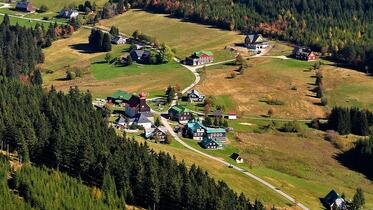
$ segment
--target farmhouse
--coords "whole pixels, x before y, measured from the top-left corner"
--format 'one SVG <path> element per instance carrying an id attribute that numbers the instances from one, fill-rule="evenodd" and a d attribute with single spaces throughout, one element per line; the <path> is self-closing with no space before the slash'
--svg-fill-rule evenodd
<path id="1" fill-rule="evenodd" d="M 308 61 L 313 61 L 317 59 L 317 57 L 315 53 L 310 50 L 312 49 L 306 48 L 297 48 L 296 50 L 295 48 L 294 54 L 296 59 Z"/>
<path id="2" fill-rule="evenodd" d="M 131 97 L 126 105 L 125 114 L 130 117 L 135 117 L 137 114 L 142 113 L 148 113 L 150 112 L 150 108 L 147 104 L 146 102 L 146 98 L 145 93 L 142 92 L 139 96 L 133 95 Z"/>
<path id="3" fill-rule="evenodd" d="M 219 141 L 225 141 L 226 139 L 226 130 L 222 128 L 212 128 L 204 126 L 200 121 L 194 120 L 190 120 L 184 129 L 184 136 L 186 136 L 195 140 L 202 140 L 205 138 L 211 139 Z"/>
<path id="4" fill-rule="evenodd" d="M 132 96 L 133 95 L 129 93 L 121 90 L 118 90 L 111 95 L 112 96 L 107 97 L 108 102 L 115 103 L 119 104 L 128 103 Z"/>
<path id="5" fill-rule="evenodd" d="M 128 39 L 121 36 L 113 36 L 111 42 L 113 43 L 111 44 L 121 45 L 126 44 L 127 40 Z"/>
<path id="6" fill-rule="evenodd" d="M 134 49 L 132 51 L 131 49 L 130 55 L 134 61 L 139 62 L 146 60 L 150 55 L 150 51 L 143 49 L 138 49 L 140 50 Z"/>
<path id="7" fill-rule="evenodd" d="M 214 59 L 213 53 L 210 51 L 198 51 L 196 52 L 195 52 L 190 56 L 185 59 L 185 64 L 194 66 L 197 65 L 202 65 L 210 63 L 212 63 Z"/>
<path id="8" fill-rule="evenodd" d="M 223 145 L 220 141 L 207 138 L 204 138 L 199 144 L 205 149 L 223 149 Z"/>
<path id="9" fill-rule="evenodd" d="M 200 93 L 196 90 L 192 89 L 194 90 L 190 90 L 192 91 L 188 92 L 187 97 L 189 102 L 204 102 L 205 98 L 205 96 L 204 95 Z"/>
<path id="10" fill-rule="evenodd" d="M 345 210 L 347 209 L 345 200 L 341 197 L 340 196 L 335 190 L 333 190 L 329 192 L 322 201 L 324 205 L 327 209 L 332 209 Z"/>
<path id="11" fill-rule="evenodd" d="M 237 153 L 231 153 L 233 154 L 229 157 L 231 158 L 237 162 L 238 163 L 243 163 L 243 160 L 241 156 Z"/>
<path id="12" fill-rule="evenodd" d="M 177 121 L 180 123 L 187 123 L 193 117 L 192 112 L 188 109 L 184 107 L 179 105 L 174 105 L 176 106 L 171 107 L 168 111 L 169 116 L 171 120 Z"/>
<path id="13" fill-rule="evenodd" d="M 58 17 L 62 18 L 73 19 L 71 18 L 76 18 L 79 14 L 79 12 L 77 10 L 73 9 L 62 9 L 59 13 Z"/>
<path id="14" fill-rule="evenodd" d="M 155 127 L 157 128 L 153 128 L 145 129 L 145 134 L 144 132 L 145 138 L 149 139 L 153 139 L 157 140 L 162 143 L 165 142 L 165 141 L 167 137 L 167 129 L 164 127 Z"/>
<path id="15" fill-rule="evenodd" d="M 269 46 L 268 41 L 260 34 L 249 34 L 251 35 L 247 35 L 245 39 L 245 46 L 251 50 L 256 52 L 266 48 Z"/>
<path id="16" fill-rule="evenodd" d="M 16 3 L 16 10 L 24 12 L 33 12 L 34 10 L 33 6 L 32 6 L 31 2 L 25 1 L 20 1 Z"/>

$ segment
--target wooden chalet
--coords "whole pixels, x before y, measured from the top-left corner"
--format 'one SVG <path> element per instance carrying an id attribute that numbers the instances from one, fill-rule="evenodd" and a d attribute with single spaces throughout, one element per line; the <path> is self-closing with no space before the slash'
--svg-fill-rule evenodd
<path id="1" fill-rule="evenodd" d="M 336 209 L 341 210 L 347 210 L 346 202 L 335 190 L 331 190 L 322 200 L 324 206 L 328 209 L 332 210 Z"/>
<path id="2" fill-rule="evenodd" d="M 193 116 L 192 112 L 188 109 L 180 105 L 174 105 L 176 106 L 172 106 L 168 111 L 168 114 L 170 119 L 178 122 L 183 124 L 188 122 L 189 120 L 193 118 Z"/>
<path id="3" fill-rule="evenodd" d="M 198 144 L 201 144 L 199 145 L 205 149 L 223 149 L 223 145 L 220 141 L 207 138 L 205 138 Z"/>
<path id="4" fill-rule="evenodd" d="M 184 136 L 191 138 L 195 140 L 202 140 L 206 138 L 215 140 L 220 141 L 226 141 L 226 130 L 222 128 L 213 128 L 205 126 L 199 121 L 195 120 L 190 120 L 186 125 L 184 129 Z"/>

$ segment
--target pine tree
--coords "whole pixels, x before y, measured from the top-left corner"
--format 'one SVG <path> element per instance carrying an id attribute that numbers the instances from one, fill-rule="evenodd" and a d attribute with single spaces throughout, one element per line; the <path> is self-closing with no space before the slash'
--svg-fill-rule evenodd
<path id="1" fill-rule="evenodd" d="M 363 207 L 365 203 L 365 199 L 363 191 L 361 188 L 357 188 L 356 191 L 356 192 L 353 198 L 352 202 L 352 206 L 353 210 L 358 210 L 363 208 L 361 207 Z"/>
<path id="2" fill-rule="evenodd" d="M 39 85 L 38 86 L 42 85 L 43 82 L 41 73 L 39 69 L 37 69 L 34 73 L 34 75 L 32 79 L 32 83 L 35 85 Z"/>
<path id="3" fill-rule="evenodd" d="M 105 32 L 103 36 L 102 47 L 102 51 L 107 52 L 111 51 L 112 47 L 111 41 L 111 37 L 110 34 L 106 33 Z"/>

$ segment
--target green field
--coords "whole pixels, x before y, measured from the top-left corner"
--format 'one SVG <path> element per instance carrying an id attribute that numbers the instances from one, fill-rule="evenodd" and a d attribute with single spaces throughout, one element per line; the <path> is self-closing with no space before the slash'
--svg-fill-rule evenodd
<path id="1" fill-rule="evenodd" d="M 88 90 L 96 97 L 105 97 L 120 89 L 131 92 L 138 92 L 145 91 L 149 97 L 155 96 L 163 94 L 165 89 L 170 85 L 174 85 L 179 84 L 183 89 L 194 81 L 194 76 L 190 71 L 173 61 L 167 64 L 157 65 L 142 65 L 134 63 L 133 65 L 125 67 L 118 67 L 114 65 L 106 63 L 104 59 L 106 53 L 101 52 L 97 53 L 86 52 L 80 49 L 80 46 L 86 47 L 90 30 L 80 29 L 69 38 L 59 40 L 53 43 L 51 47 L 44 50 L 45 56 L 45 62 L 42 66 L 45 70 L 43 75 L 44 87 L 50 87 L 51 85 L 60 90 L 67 90 L 72 86 L 77 86 L 82 90 Z M 67 67 L 73 67 L 75 66 L 84 69 L 83 77 L 70 81 L 65 81 L 66 71 Z M 113 45 L 113 49 L 111 53 L 113 58 L 124 55 L 129 46 L 128 45 L 120 46 Z M 44 73 L 48 70 L 52 70 L 55 72 L 51 74 Z"/>
<path id="2" fill-rule="evenodd" d="M 119 27 L 121 32 L 131 35 L 136 30 L 138 30 L 149 35 L 156 37 L 160 42 L 164 42 L 172 47 L 176 49 L 176 53 L 178 57 L 183 58 L 194 51 L 203 50 L 211 50 L 215 52 L 216 56 L 216 60 L 224 60 L 232 58 L 232 54 L 225 52 L 224 47 L 229 44 L 243 41 L 244 37 L 235 32 L 226 31 L 209 27 L 209 26 L 185 22 L 181 20 L 167 17 L 166 15 L 154 14 L 139 10 L 132 10 L 126 13 L 107 20 L 100 21 L 99 26 L 109 28 L 113 25 Z"/>
<path id="3" fill-rule="evenodd" d="M 148 143 L 149 146 L 156 151 L 163 151 L 168 152 L 176 157 L 180 161 L 184 160 L 189 167 L 193 164 L 197 164 L 209 173 L 213 177 L 218 180 L 222 180 L 226 182 L 231 188 L 238 192 L 243 192 L 249 197 L 251 201 L 258 199 L 264 203 L 267 207 L 272 207 L 272 205 L 289 208 L 290 205 L 289 202 L 277 194 L 262 185 L 238 172 L 220 164 L 218 164 L 214 161 L 206 158 L 194 152 L 188 150 L 183 147 L 179 142 L 173 141 L 171 145 L 158 144 L 152 143 Z"/>
<path id="4" fill-rule="evenodd" d="M 46 5 L 49 9 L 49 11 L 53 11 L 55 12 L 59 11 L 65 7 L 67 7 L 76 6 L 85 2 L 85 0 L 62 0 L 64 1 L 58 0 L 29 0 L 35 7 L 39 7 L 42 5 Z M 107 0 L 91 0 L 91 2 L 95 2 L 98 6 L 101 6 L 107 2 L 109 1 Z"/>

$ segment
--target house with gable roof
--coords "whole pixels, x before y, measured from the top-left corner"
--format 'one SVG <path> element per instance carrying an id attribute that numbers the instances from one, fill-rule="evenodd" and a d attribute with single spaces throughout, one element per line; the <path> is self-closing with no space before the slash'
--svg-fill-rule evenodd
<path id="1" fill-rule="evenodd" d="M 205 98 L 205 95 L 202 94 L 198 91 L 194 89 L 192 90 L 189 92 L 188 91 L 187 97 L 189 102 L 204 102 Z"/>
<path id="2" fill-rule="evenodd" d="M 19 11 L 26 12 L 33 12 L 34 10 L 34 9 L 31 2 L 27 1 L 20 1 L 16 3 L 16 5 L 15 9 Z"/>
<path id="3" fill-rule="evenodd" d="M 257 52 L 255 51 L 259 51 L 268 47 L 269 45 L 268 41 L 260 34 L 250 34 L 246 36 L 245 41 L 245 46 L 251 50 Z"/>
<path id="4" fill-rule="evenodd" d="M 207 51 L 201 50 L 203 51 L 197 51 L 195 52 L 190 56 L 185 59 L 185 64 L 188 65 L 196 66 L 197 65 L 202 65 L 210 63 L 212 63 L 214 59 L 214 56 L 212 52 L 211 51 Z"/>
<path id="5" fill-rule="evenodd" d="M 186 136 L 195 140 L 202 140 L 206 138 L 222 142 L 226 141 L 226 130 L 222 128 L 213 128 L 205 126 L 199 121 L 194 119 L 189 121 L 184 129 L 184 136 Z"/>
<path id="6" fill-rule="evenodd" d="M 211 139 L 207 138 L 205 138 L 198 144 L 201 144 L 199 145 L 205 149 L 223 149 L 223 143 L 222 145 L 221 141 Z"/>
<path id="7" fill-rule="evenodd" d="M 125 114 L 130 117 L 135 117 L 137 114 L 142 113 L 150 113 L 151 110 L 149 106 L 146 102 L 146 97 L 144 91 L 137 96 L 138 95 L 132 95 L 128 102 L 127 102 L 125 110 Z"/>
<path id="8" fill-rule="evenodd" d="M 111 96 L 107 97 L 107 101 L 113 103 L 121 104 L 122 103 L 128 103 L 130 99 L 132 96 L 132 94 L 121 90 L 116 90 L 118 91 L 114 92 Z"/>
<path id="9" fill-rule="evenodd" d="M 177 121 L 180 123 L 184 124 L 188 122 L 189 120 L 193 118 L 193 116 L 192 112 L 188 109 L 180 105 L 174 105 L 176 106 L 172 106 L 168 111 L 168 114 L 171 120 Z"/>
<path id="10" fill-rule="evenodd" d="M 346 202 L 335 190 L 331 190 L 322 200 L 323 204 L 327 209 L 334 210 L 345 210 L 347 209 Z"/>

